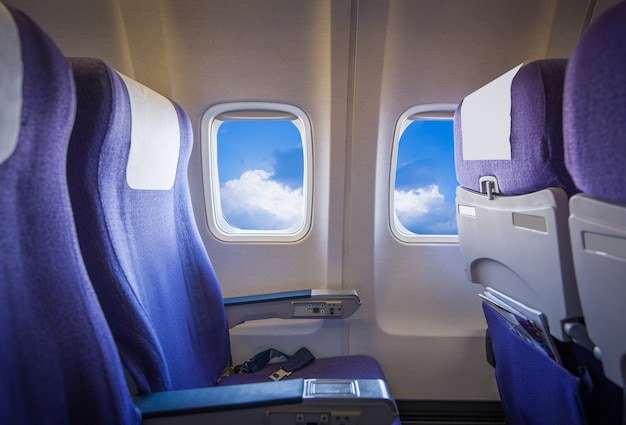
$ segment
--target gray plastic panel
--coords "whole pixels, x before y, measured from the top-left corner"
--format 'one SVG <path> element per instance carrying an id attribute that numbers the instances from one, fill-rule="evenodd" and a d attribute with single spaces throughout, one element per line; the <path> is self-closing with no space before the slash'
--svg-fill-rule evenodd
<path id="1" fill-rule="evenodd" d="M 626 206 L 622 206 L 603 202 L 582 194 L 573 196 L 570 202 L 571 215 L 569 221 L 577 282 L 588 335 L 600 351 L 605 375 L 614 382 L 622 387 L 626 385 L 626 261 L 624 249 L 626 242 Z"/>
<path id="2" fill-rule="evenodd" d="M 241 385 L 182 391 L 182 398 L 176 394 L 163 393 L 161 399 L 149 394 L 140 401 L 139 406 L 150 410 L 151 414 L 143 418 L 143 424 L 174 424 L 178 425 L 229 424 L 305 425 L 310 424 L 391 425 L 398 419 L 399 413 L 385 382 L 381 380 L 353 380 L 349 379 L 325 380 L 306 379 L 294 382 L 286 381 L 258 384 Z M 218 396 L 218 401 L 230 398 L 222 408 L 211 399 Z M 237 399 L 245 399 L 245 405 Z M 208 407 L 203 407 L 203 398 Z M 217 396 L 224 390 L 225 395 Z M 250 393 L 257 393 L 256 397 Z"/>
<path id="3" fill-rule="evenodd" d="M 457 217 L 459 232 L 459 241 L 466 271 L 469 280 L 495 289 L 531 307 L 541 311 L 547 316 L 551 334 L 562 341 L 570 339 L 563 331 L 563 322 L 582 316 L 574 274 L 567 223 L 569 214 L 568 199 L 563 189 L 551 188 L 520 196 L 496 196 L 490 201 L 485 195 L 457 187 Z"/>
<path id="4" fill-rule="evenodd" d="M 229 329 L 246 321 L 272 318 L 295 319 L 341 319 L 349 317 L 361 306 L 361 300 L 355 290 L 309 290 L 305 291 L 295 291 L 291 293 L 277 293 L 275 297 L 270 294 L 254 297 L 238 297 L 233 303 L 231 299 L 224 300 Z M 241 302 L 245 299 L 253 301 L 250 302 Z M 302 294 L 308 292 L 308 296 Z"/>

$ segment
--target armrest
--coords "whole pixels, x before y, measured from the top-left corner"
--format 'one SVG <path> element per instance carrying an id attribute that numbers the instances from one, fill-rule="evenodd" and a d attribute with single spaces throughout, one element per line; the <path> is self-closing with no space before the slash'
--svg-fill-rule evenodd
<path id="1" fill-rule="evenodd" d="M 149 419 L 172 416 L 214 412 L 242 409 L 247 409 L 277 405 L 285 405 L 301 403 L 304 385 L 304 379 L 295 379 L 276 382 L 258 383 L 237 385 L 151 393 L 146 395 L 135 397 L 134 402 L 141 411 L 144 422 Z"/>
<path id="2" fill-rule="evenodd" d="M 164 424 L 249 423 L 275 425 L 303 423 L 335 423 L 332 417 L 351 418 L 353 423 L 364 425 L 379 425 L 392 424 L 398 417 L 398 411 L 384 381 L 373 379 L 354 380 L 346 379 L 333 380 L 327 379 L 295 379 L 276 382 L 259 383 L 175 391 L 155 393 L 135 398 L 135 404 L 141 410 L 144 424 Z"/>
<path id="3" fill-rule="evenodd" d="M 362 305 L 356 290 L 302 290 L 250 296 L 228 298 L 224 300 L 229 329 L 248 320 L 256 320 L 270 318 L 297 319 L 340 319 L 349 317 Z"/>

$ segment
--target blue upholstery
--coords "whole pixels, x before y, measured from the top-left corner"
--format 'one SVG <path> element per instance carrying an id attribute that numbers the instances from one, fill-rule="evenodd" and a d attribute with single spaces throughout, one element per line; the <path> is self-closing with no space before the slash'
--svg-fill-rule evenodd
<path id="1" fill-rule="evenodd" d="M 131 189 L 127 174 L 127 165 L 132 148 L 131 128 L 140 124 L 131 119 L 129 92 L 121 77 L 104 62 L 94 59 L 71 59 L 76 81 L 78 101 L 76 122 L 70 143 L 68 172 L 71 197 L 75 212 L 80 244 L 88 271 L 118 345 L 122 360 L 139 393 L 216 386 L 221 373 L 229 366 L 230 351 L 229 336 L 221 292 L 213 269 L 200 239 L 192 213 L 187 177 L 187 165 L 192 145 L 192 131 L 187 114 L 175 104 L 180 130 L 180 150 L 173 187 L 155 190 Z M 293 374 L 290 378 L 385 378 L 378 363 L 366 356 L 320 359 Z M 219 383 L 225 385 L 270 381 L 269 374 L 279 367 L 274 364 L 254 374 L 242 374 L 224 377 Z M 162 120 L 147 121 L 159 129 L 170 124 Z"/>
<path id="2" fill-rule="evenodd" d="M 462 188 L 457 189 L 457 203 L 476 208 L 473 216 L 458 215 L 460 244 L 467 268 L 475 273 L 477 282 L 494 288 L 517 301 L 542 312 L 548 320 L 551 332 L 564 364 L 559 364 L 542 351 L 520 337 L 503 317 L 490 306 L 483 304 L 493 348 L 496 379 L 508 423 L 515 425 L 587 424 L 589 418 L 601 418 L 606 405 L 596 399 L 594 394 L 596 381 L 602 381 L 602 375 L 594 372 L 599 363 L 591 356 L 577 355 L 582 348 L 573 346 L 563 328 L 563 321 L 578 319 L 582 314 L 575 280 L 567 222 L 569 215 L 568 198 L 578 191 L 565 166 L 562 126 L 563 90 L 567 60 L 556 59 L 532 62 L 520 68 L 511 83 L 510 140 L 511 160 L 463 160 L 462 108 L 458 107 L 455 119 L 455 147 L 457 178 L 465 188 L 480 192 L 478 181 L 481 176 L 496 176 L 501 193 L 490 200 Z M 546 225 L 543 229 L 516 222 L 516 215 L 530 217 Z"/>
<path id="3" fill-rule="evenodd" d="M 587 329 L 602 362 L 605 375 L 622 389 L 626 384 L 626 316 L 624 312 L 626 264 L 626 174 L 624 167 L 626 155 L 626 2 L 622 1 L 597 18 L 588 28 L 574 50 L 566 74 L 564 101 L 564 130 L 567 165 L 577 185 L 583 191 L 570 200 L 570 227 L 577 282 Z"/>
<path id="4" fill-rule="evenodd" d="M 78 245 L 66 181 L 66 153 L 76 105 L 71 69 L 66 59 L 43 31 L 21 12 L 11 9 L 7 12 L 0 3 L 0 31 L 5 37 L 7 26 L 14 22 L 18 29 L 23 73 L 21 92 L 22 105 L 16 148 L 0 160 L 0 299 L 0 422 L 9 424 L 130 424 L 139 422 L 139 413 L 134 407 L 124 379 L 114 342 L 87 276 Z M 4 114 L 17 99 L 1 96 L 0 110 Z M 11 41 L 8 37 L 0 39 L 3 49 Z M 0 69 L 0 79 L 6 78 L 6 69 Z"/>
<path id="5" fill-rule="evenodd" d="M 626 79 L 624 75 L 626 69 L 626 3 L 622 1 L 609 12 L 599 18 L 585 33 L 572 54 L 567 72 L 564 112 L 567 166 L 577 186 L 586 194 L 608 201 L 626 204 L 626 174 L 623 167 L 626 162 Z"/>
<path id="6" fill-rule="evenodd" d="M 570 196 L 577 191 L 564 165 L 563 139 L 561 124 L 563 85 L 567 59 L 551 59 L 532 62 L 522 66 L 513 79 L 511 87 L 511 132 L 510 136 L 511 160 L 463 160 L 462 103 L 457 109 L 455 116 L 455 162 L 457 179 L 462 186 L 480 192 L 479 178 L 483 176 L 493 176 L 497 177 L 501 193 L 505 195 L 517 195 L 531 192 L 550 187 L 558 187 L 564 189 Z M 491 122 L 484 122 L 483 126 L 488 127 Z"/>
<path id="7" fill-rule="evenodd" d="M 220 288 L 195 226 L 186 176 L 187 165 L 192 145 L 192 132 L 188 116 L 174 103 L 180 127 L 180 154 L 178 159 L 176 181 L 171 190 L 133 190 L 125 183 L 130 144 L 131 121 L 129 95 L 121 77 L 101 60 L 71 59 L 76 81 L 78 102 L 76 122 L 71 139 L 68 157 L 68 175 L 78 234 L 86 266 L 116 341 L 124 365 L 142 393 L 158 391 L 214 386 L 230 359 L 229 337 Z"/>
<path id="8" fill-rule="evenodd" d="M 483 308 L 492 339 L 495 362 L 495 372 L 499 391 L 508 425 L 582 425 L 587 423 L 585 409 L 590 402 L 593 384 L 586 370 L 581 369 L 581 376 L 575 376 L 562 366 L 555 363 L 546 353 L 531 345 L 511 330 L 506 320 L 489 305 L 483 302 Z"/>
<path id="9" fill-rule="evenodd" d="M 380 366 L 375 360 L 370 357 L 361 355 L 355 355 L 347 357 L 341 357 L 323 358 L 317 359 L 312 363 L 301 369 L 293 372 L 289 379 L 305 378 L 328 379 L 386 379 Z M 259 382 L 267 382 L 270 374 L 276 371 L 278 367 L 276 364 L 269 364 L 257 372 L 252 374 L 241 373 L 225 377 L 219 382 L 219 386 Z"/>
<path id="10" fill-rule="evenodd" d="M 497 94 L 509 98 L 510 122 L 495 123 L 491 114 L 471 114 L 470 94 L 457 110 L 455 116 L 455 151 L 457 180 L 462 184 L 457 190 L 459 240 L 466 271 L 470 280 L 495 289 L 528 306 L 544 313 L 549 323 L 551 335 L 563 341 L 570 339 L 563 330 L 562 322 L 582 316 L 576 285 L 570 247 L 568 223 L 568 196 L 577 191 L 565 167 L 562 128 L 562 92 L 567 61 L 562 59 L 550 59 L 532 62 L 521 67 L 512 78 L 510 86 L 502 85 Z M 503 139 L 510 147 L 511 159 L 464 159 L 466 143 L 473 143 L 481 137 Z M 492 199 L 480 194 L 479 179 L 485 176 L 496 176 L 500 193 Z M 480 129 L 496 125 L 507 128 L 507 134 L 467 136 L 462 132 L 469 124 Z M 485 158 L 489 158 L 491 153 L 481 145 L 486 152 Z M 509 118 L 509 114 L 503 114 L 498 120 Z M 489 103 L 495 96 L 489 92 Z"/>

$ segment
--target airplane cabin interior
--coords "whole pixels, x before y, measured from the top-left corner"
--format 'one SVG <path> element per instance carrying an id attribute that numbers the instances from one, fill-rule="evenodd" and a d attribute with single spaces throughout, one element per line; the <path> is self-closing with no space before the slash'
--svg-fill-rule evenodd
<path id="1" fill-rule="evenodd" d="M 0 424 L 45 424 L 488 425 L 625 425 L 626 334 L 626 2 L 613 0 L 232 0 L 0 0 Z"/>

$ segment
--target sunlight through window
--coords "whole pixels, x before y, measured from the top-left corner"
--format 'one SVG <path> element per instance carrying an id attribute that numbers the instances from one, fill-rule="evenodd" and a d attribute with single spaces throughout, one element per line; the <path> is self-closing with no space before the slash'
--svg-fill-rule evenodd
<path id="1" fill-rule="evenodd" d="M 390 214 L 392 231 L 400 239 L 406 242 L 458 242 L 455 203 L 455 191 L 458 184 L 455 176 L 454 159 L 453 118 L 454 105 L 430 105 L 410 109 L 401 118 L 397 124 L 393 151 L 393 163 L 390 192 Z"/>
<path id="2" fill-rule="evenodd" d="M 297 108 L 287 105 L 246 103 L 219 105 L 209 109 L 203 118 L 203 134 L 205 138 L 203 159 L 209 180 L 204 185 L 210 189 L 207 204 L 210 208 L 209 226 L 216 237 L 231 241 L 293 241 L 302 238 L 310 226 L 312 182 L 310 126 L 305 114 Z"/>

